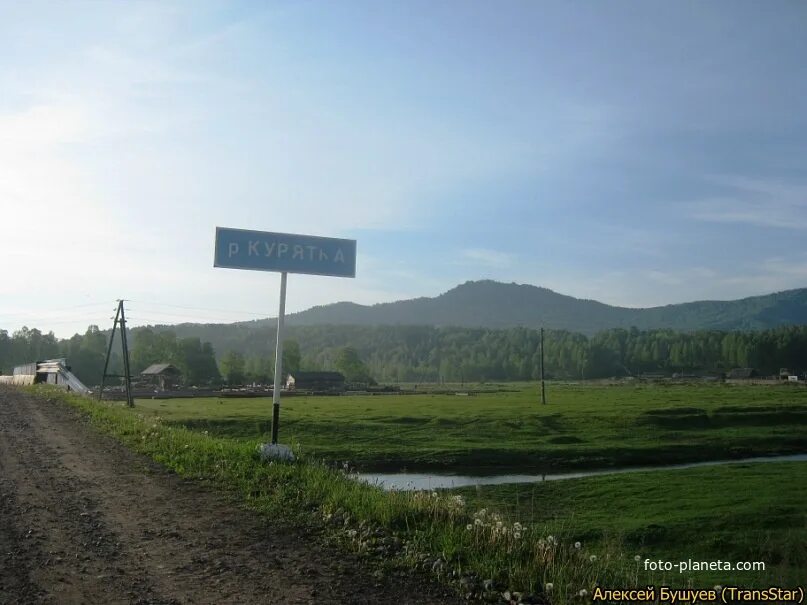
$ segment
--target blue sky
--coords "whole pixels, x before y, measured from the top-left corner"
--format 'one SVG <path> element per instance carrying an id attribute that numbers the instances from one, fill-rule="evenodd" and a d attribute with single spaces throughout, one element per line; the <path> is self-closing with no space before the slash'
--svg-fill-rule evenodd
<path id="1" fill-rule="evenodd" d="M 12 330 L 26 323 L 67 336 L 91 323 L 108 324 L 114 298 L 129 298 L 134 323 L 245 319 L 276 314 L 279 276 L 212 268 L 214 226 L 356 238 L 359 252 L 356 280 L 290 275 L 288 310 L 343 300 L 371 303 L 439 293 L 469 279 L 491 278 L 545 286 L 564 293 L 626 306 L 648 306 L 701 299 L 728 299 L 807 286 L 807 8 L 803 2 L 337 2 L 7 2 L 0 2 L 0 242 L 6 278 L 0 284 L 0 327 Z"/>

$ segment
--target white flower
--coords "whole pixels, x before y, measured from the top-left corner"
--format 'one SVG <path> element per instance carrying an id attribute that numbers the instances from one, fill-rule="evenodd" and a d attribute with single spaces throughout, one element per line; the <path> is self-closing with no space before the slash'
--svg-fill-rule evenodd
<path id="1" fill-rule="evenodd" d="M 478 526 L 479 526 L 483 525 L 483 521 L 479 518 L 477 518 L 474 520 L 474 524 Z"/>
<path id="2" fill-rule="evenodd" d="M 578 541 L 574 543 L 574 548 L 576 549 L 580 549 L 581 547 L 582 546 L 580 541 Z"/>
<path id="3" fill-rule="evenodd" d="M 554 586 L 555 585 L 551 582 L 547 582 L 545 585 L 545 590 L 546 592 L 550 592 L 553 590 Z"/>
<path id="4" fill-rule="evenodd" d="M 590 561 L 593 562 L 595 562 L 597 560 L 597 556 L 592 554 L 590 557 Z"/>
<path id="5" fill-rule="evenodd" d="M 466 530 L 471 531 L 473 529 L 473 525 L 472 524 L 468 524 L 467 526 L 466 524 Z"/>

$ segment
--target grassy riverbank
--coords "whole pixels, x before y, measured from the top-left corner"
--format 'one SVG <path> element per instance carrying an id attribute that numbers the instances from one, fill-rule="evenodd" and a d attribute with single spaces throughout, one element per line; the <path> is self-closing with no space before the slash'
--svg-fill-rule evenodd
<path id="1" fill-rule="evenodd" d="M 463 460 L 497 451 L 514 454 L 523 449 L 568 461 L 570 451 L 578 451 L 577 465 L 601 461 L 622 439 L 624 451 L 640 452 L 657 464 L 678 461 L 662 454 L 688 439 L 730 455 L 752 455 L 786 451 L 804 441 L 805 390 L 782 387 L 616 387 L 571 385 L 552 388 L 552 402 L 544 409 L 533 404 L 528 389 L 475 396 L 422 395 L 370 397 L 290 398 L 283 405 L 282 441 L 302 444 L 303 463 L 269 465 L 256 459 L 255 446 L 266 439 L 269 399 L 138 400 L 135 409 L 54 393 L 90 415 L 99 427 L 184 476 L 210 481 L 257 511 L 324 528 L 330 536 L 382 560 L 429 569 L 464 591 L 479 592 L 490 578 L 500 593 L 506 589 L 546 596 L 550 584 L 553 603 L 580 602 L 572 596 L 595 585 L 618 587 L 648 583 L 702 587 L 732 583 L 742 586 L 803 582 L 807 478 L 804 463 L 728 466 L 599 477 L 534 485 L 491 486 L 442 494 L 387 493 L 355 482 L 316 460 L 404 460 L 409 441 L 413 457 L 445 465 L 458 456 Z M 764 561 L 767 572 L 645 573 L 643 559 Z M 475 422 L 490 428 L 488 439 L 472 441 L 460 425 Z M 512 418 L 523 415 L 520 426 Z"/>
<path id="2" fill-rule="evenodd" d="M 675 562 L 691 560 L 701 561 L 765 562 L 766 571 L 692 571 L 688 573 L 644 574 L 645 580 L 658 583 L 660 575 L 675 584 L 710 587 L 716 584 L 746 586 L 791 585 L 807 581 L 807 462 L 783 462 L 768 464 L 739 464 L 647 473 L 635 473 L 532 484 L 488 486 L 458 490 L 474 507 L 500 510 L 508 519 L 544 526 L 548 532 L 563 532 L 571 539 L 596 550 L 606 543 L 618 542 L 626 554 L 646 559 Z"/>
<path id="3" fill-rule="evenodd" d="M 613 550 L 600 550 L 593 560 L 590 551 L 576 549 L 564 534 L 549 534 L 539 525 L 509 523 L 495 512 L 474 510 L 453 494 L 388 492 L 354 481 L 344 474 L 309 459 L 290 464 L 261 462 L 255 452 L 258 441 L 220 437 L 167 424 L 160 417 L 144 415 L 138 408 L 128 409 L 117 403 L 102 403 L 51 389 L 33 388 L 29 391 L 52 402 L 64 401 L 87 415 L 95 426 L 183 476 L 207 482 L 230 493 L 234 499 L 259 512 L 296 523 L 322 528 L 327 536 L 367 555 L 380 569 L 389 564 L 422 568 L 453 584 L 460 593 L 493 596 L 512 590 L 556 603 L 580 602 L 573 597 L 582 590 L 591 591 L 595 584 L 626 586 L 637 582 L 636 563 Z"/>
<path id="4" fill-rule="evenodd" d="M 435 394 L 325 397 L 289 397 L 282 402 L 281 442 L 299 443 L 306 453 L 329 460 L 348 460 L 360 468 L 377 470 L 458 469 L 481 471 L 524 470 L 541 471 L 671 463 L 807 451 L 807 389 L 789 386 L 671 385 L 614 386 L 581 384 L 549 384 L 548 405 L 540 405 L 535 385 L 506 385 L 507 391 L 462 395 Z M 265 439 L 270 429 L 271 407 L 270 399 L 204 399 L 138 400 L 137 407 L 145 414 L 160 415 L 166 422 L 237 439 Z"/>

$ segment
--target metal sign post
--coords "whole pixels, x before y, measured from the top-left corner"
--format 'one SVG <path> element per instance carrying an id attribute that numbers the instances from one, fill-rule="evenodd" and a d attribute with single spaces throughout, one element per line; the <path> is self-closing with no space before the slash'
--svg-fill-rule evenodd
<path id="1" fill-rule="evenodd" d="M 273 402 L 272 437 L 270 442 L 274 445 L 277 444 L 279 424 L 280 400 L 282 373 L 282 365 L 283 343 L 282 335 L 284 324 L 286 292 L 287 278 L 287 272 L 282 272 L 281 276 L 280 297 L 279 310 L 277 322 L 277 331 L 276 352 L 274 373 Z"/>
<path id="2" fill-rule="evenodd" d="M 214 267 L 280 272 L 281 278 L 274 377 L 271 448 L 272 455 L 282 456 L 286 455 L 277 443 L 278 437 L 280 401 L 282 386 L 282 357 L 287 277 L 287 273 L 345 277 L 355 277 L 356 265 L 356 240 L 329 238 L 315 236 L 235 229 L 216 227 Z"/>

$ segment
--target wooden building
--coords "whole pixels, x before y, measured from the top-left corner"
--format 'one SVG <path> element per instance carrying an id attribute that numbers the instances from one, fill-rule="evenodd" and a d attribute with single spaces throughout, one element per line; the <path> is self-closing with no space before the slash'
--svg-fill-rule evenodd
<path id="1" fill-rule="evenodd" d="M 141 372 L 140 376 L 147 382 L 160 390 L 170 390 L 178 387 L 181 379 L 181 371 L 170 363 L 161 363 L 159 364 L 153 364 Z"/>
<path id="2" fill-rule="evenodd" d="M 289 375 L 286 382 L 286 389 L 291 390 L 342 392 L 345 390 L 345 379 L 344 375 L 338 372 L 333 372 L 319 371 L 317 372 L 297 372 L 293 375 Z"/>
<path id="3" fill-rule="evenodd" d="M 727 378 L 730 379 L 750 379 L 759 377 L 759 373 L 753 368 L 734 368 L 728 373 Z"/>
<path id="4" fill-rule="evenodd" d="M 71 371 L 65 358 L 54 359 L 34 362 L 16 366 L 13 371 L 13 375 L 0 377 L 0 383 L 19 385 L 29 385 L 45 383 L 54 385 L 65 390 L 88 394 L 90 391 Z"/>

